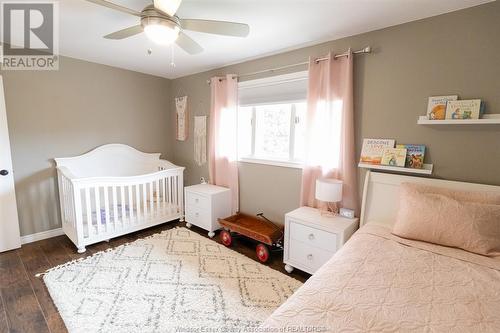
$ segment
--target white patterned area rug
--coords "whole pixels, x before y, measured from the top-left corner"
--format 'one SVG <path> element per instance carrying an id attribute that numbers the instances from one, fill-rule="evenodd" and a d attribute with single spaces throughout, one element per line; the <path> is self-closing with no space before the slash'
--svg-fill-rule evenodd
<path id="1" fill-rule="evenodd" d="M 298 281 L 184 228 L 175 228 L 92 256 L 79 261 L 69 263 L 52 269 L 44 275 L 44 280 L 69 332 L 226 332 L 253 331 L 303 283 Z"/>

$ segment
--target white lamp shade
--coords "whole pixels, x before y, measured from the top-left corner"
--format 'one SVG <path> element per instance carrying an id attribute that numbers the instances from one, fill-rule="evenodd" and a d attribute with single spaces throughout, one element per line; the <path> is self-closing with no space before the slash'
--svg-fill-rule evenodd
<path id="1" fill-rule="evenodd" d="M 343 182 L 339 180 L 335 179 L 317 179 L 316 182 L 316 190 L 315 195 L 316 199 L 321 201 L 328 202 L 338 202 L 342 201 L 342 186 Z"/>

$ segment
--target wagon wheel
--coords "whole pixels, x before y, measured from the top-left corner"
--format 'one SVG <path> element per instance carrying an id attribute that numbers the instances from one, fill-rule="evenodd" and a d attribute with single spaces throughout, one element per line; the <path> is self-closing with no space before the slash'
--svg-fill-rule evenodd
<path id="1" fill-rule="evenodd" d="M 260 261 L 264 263 L 268 261 L 270 254 L 268 247 L 264 244 L 260 243 L 256 246 L 256 253 L 259 260 Z"/>
<path id="2" fill-rule="evenodd" d="M 227 247 L 231 246 L 232 244 L 232 237 L 229 231 L 226 230 L 222 230 L 220 233 L 220 239 L 223 245 L 224 245 Z"/>

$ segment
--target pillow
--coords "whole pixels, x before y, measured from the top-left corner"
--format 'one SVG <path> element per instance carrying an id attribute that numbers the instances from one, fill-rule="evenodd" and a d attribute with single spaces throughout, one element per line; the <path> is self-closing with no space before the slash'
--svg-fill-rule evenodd
<path id="1" fill-rule="evenodd" d="M 478 254 L 489 256 L 500 256 L 500 193 L 488 192 L 477 192 L 453 190 L 407 183 L 402 183 L 400 189 L 400 196 L 399 207 L 395 224 L 392 233 L 397 236 L 410 239 L 418 240 L 461 249 Z"/>
<path id="2" fill-rule="evenodd" d="M 446 188 L 424 185 L 421 184 L 404 182 L 401 187 L 404 188 L 423 193 L 441 194 L 462 202 L 488 203 L 491 204 L 500 204 L 500 192 L 476 191 L 471 191 L 457 190 Z"/>

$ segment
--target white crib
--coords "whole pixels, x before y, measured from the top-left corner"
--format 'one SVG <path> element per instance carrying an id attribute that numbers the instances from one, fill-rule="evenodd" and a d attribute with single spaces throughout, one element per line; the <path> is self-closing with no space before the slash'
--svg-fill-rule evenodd
<path id="1" fill-rule="evenodd" d="M 64 158 L 56 158 L 62 225 L 63 230 L 76 246 L 79 253 L 85 252 L 85 246 L 169 221 L 179 219 L 183 220 L 183 175 L 184 167 L 180 167 L 160 158 L 160 154 L 143 153 L 129 146 L 121 144 L 107 144 L 80 156 Z"/>

